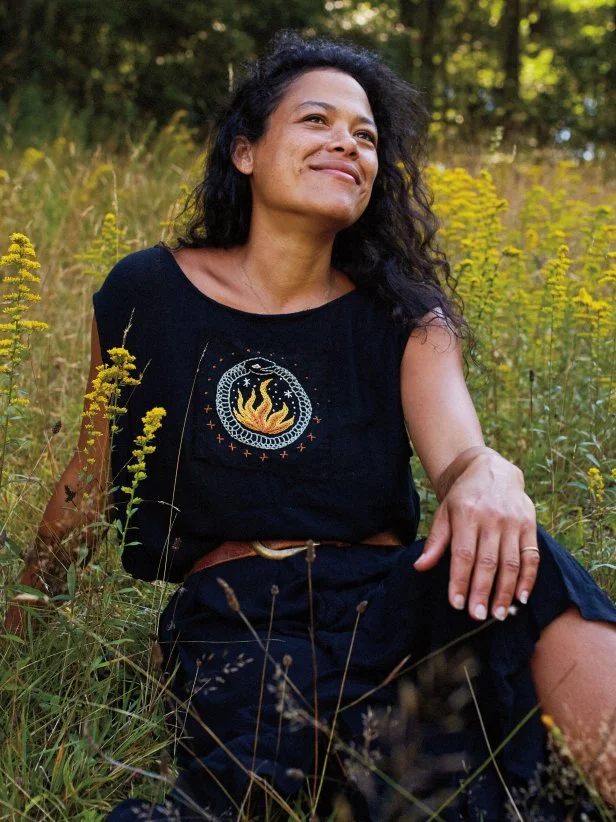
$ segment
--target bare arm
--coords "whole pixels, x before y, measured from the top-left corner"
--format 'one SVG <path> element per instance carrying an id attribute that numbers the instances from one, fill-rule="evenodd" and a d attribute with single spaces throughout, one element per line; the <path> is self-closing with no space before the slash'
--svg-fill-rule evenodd
<path id="1" fill-rule="evenodd" d="M 21 584 L 38 589 L 48 597 L 55 596 L 66 591 L 66 571 L 70 564 L 78 561 L 80 548 L 85 544 L 90 551 L 98 536 L 94 530 L 87 527 L 92 523 L 100 520 L 109 503 L 107 496 L 109 461 L 109 446 L 108 423 L 102 410 L 92 417 L 95 431 L 100 431 L 93 446 L 87 448 L 88 433 L 83 420 L 81 428 L 77 448 L 59 480 L 42 516 L 34 543 L 27 556 L 24 570 L 20 578 Z M 96 322 L 93 317 L 91 337 L 91 358 L 86 393 L 90 392 L 102 358 Z M 22 614 L 18 605 L 11 605 L 6 615 L 5 626 L 8 630 L 19 631 L 22 625 Z M 88 410 L 89 402 L 84 399 L 84 411 Z M 86 463 L 87 457 L 94 458 L 94 464 Z M 27 598 L 18 595 L 17 600 Z"/>
<path id="2" fill-rule="evenodd" d="M 539 553 L 532 551 L 521 552 L 521 548 L 537 544 L 534 504 L 524 492 L 524 477 L 519 468 L 485 445 L 478 418 L 464 379 L 460 343 L 440 320 L 425 328 L 414 331 L 408 340 L 401 367 L 401 396 L 409 436 L 440 502 L 422 554 L 415 566 L 418 571 L 427 570 L 435 565 L 450 544 L 452 557 L 449 593 L 450 604 L 459 609 L 467 604 L 472 617 L 483 620 L 487 614 L 492 586 L 496 583 L 492 606 L 493 616 L 503 619 L 515 593 L 522 602 L 526 601 L 535 582 Z"/>
<path id="3" fill-rule="evenodd" d="M 403 357 L 401 373 L 401 390 L 404 413 L 409 436 L 440 502 L 455 480 L 474 456 L 491 451 L 485 444 L 478 418 L 464 379 L 460 342 L 440 321 L 434 321 L 428 328 L 415 330 L 410 336 Z"/>

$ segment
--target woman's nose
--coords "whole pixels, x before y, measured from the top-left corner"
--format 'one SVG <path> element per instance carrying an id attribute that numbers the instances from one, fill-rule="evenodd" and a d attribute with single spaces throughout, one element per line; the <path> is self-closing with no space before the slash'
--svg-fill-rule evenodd
<path id="1" fill-rule="evenodd" d="M 332 136 L 330 143 L 330 150 L 332 150 L 352 156 L 357 154 L 358 150 L 357 146 L 357 142 L 353 136 L 353 135 L 348 132 L 340 132 Z"/>

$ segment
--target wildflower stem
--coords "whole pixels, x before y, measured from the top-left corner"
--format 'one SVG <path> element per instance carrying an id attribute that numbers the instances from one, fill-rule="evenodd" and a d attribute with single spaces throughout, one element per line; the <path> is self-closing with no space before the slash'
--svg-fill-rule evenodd
<path id="1" fill-rule="evenodd" d="M 519 811 L 504 779 L 502 773 L 494 756 L 486 730 L 483 718 L 469 674 L 467 666 L 465 664 L 464 669 L 466 679 L 477 714 L 486 746 L 491 757 L 498 777 L 504 789 L 513 810 L 519 822 L 525 822 Z"/>
<path id="2" fill-rule="evenodd" d="M 276 599 L 278 589 L 274 586 L 272 592 L 272 599 L 264 654 L 261 674 L 259 698 L 257 713 L 255 733 L 251 766 L 251 772 L 255 771 L 262 706 L 265 684 L 265 677 L 269 652 L 269 648 L 272 631 Z M 245 799 L 247 816 L 250 817 L 250 796 L 253 780 L 251 779 Z"/>
<path id="3" fill-rule="evenodd" d="M 331 730 L 329 735 L 327 747 L 323 764 L 318 788 L 315 793 L 312 808 L 312 813 L 316 814 L 319 800 L 325 778 L 326 770 L 341 704 L 345 684 L 359 621 L 365 610 L 366 605 L 363 601 L 357 608 L 355 621 L 345 664 L 336 707 L 331 724 Z M 317 727 L 317 722 L 314 726 Z"/>

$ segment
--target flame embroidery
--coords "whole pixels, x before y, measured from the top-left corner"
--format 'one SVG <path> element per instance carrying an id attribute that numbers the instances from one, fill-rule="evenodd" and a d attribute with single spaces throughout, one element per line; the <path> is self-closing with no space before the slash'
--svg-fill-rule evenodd
<path id="1" fill-rule="evenodd" d="M 234 417 L 244 426 L 256 432 L 273 435 L 282 433 L 294 424 L 295 416 L 288 418 L 289 410 L 288 406 L 284 402 L 281 409 L 272 413 L 273 403 L 267 392 L 267 388 L 272 378 L 260 382 L 259 389 L 262 399 L 261 403 L 255 408 L 254 404 L 256 397 L 254 387 L 247 402 L 238 388 L 237 408 L 232 409 Z"/>

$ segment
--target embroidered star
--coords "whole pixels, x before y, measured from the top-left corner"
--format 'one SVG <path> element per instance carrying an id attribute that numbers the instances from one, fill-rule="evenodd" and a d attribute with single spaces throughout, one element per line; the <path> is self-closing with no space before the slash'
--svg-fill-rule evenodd
<path id="1" fill-rule="evenodd" d="M 314 434 L 310 433 L 307 435 L 310 440 L 312 441 L 317 438 L 316 437 Z"/>
<path id="2" fill-rule="evenodd" d="M 211 405 L 208 404 L 204 409 L 206 413 L 210 413 L 213 410 Z"/>
<path id="3" fill-rule="evenodd" d="M 244 457 L 247 458 L 252 455 L 252 451 L 251 453 L 247 448 L 243 453 Z"/>
<path id="4" fill-rule="evenodd" d="M 286 397 L 290 397 L 292 396 L 292 392 L 287 390 L 287 391 L 284 392 L 284 396 Z"/>
<path id="5" fill-rule="evenodd" d="M 264 453 L 263 452 L 259 458 L 262 462 L 264 462 L 269 459 L 269 456 L 268 456 Z"/>
<path id="6" fill-rule="evenodd" d="M 216 438 L 219 443 L 222 443 L 224 441 L 224 437 L 222 437 L 219 433 Z"/>
<path id="7" fill-rule="evenodd" d="M 305 451 L 306 446 L 302 443 L 295 447 L 301 452 L 299 453 L 303 452 L 304 449 Z"/>
<path id="8" fill-rule="evenodd" d="M 313 419 L 318 425 L 322 420 L 323 419 L 317 416 L 314 416 Z"/>
<path id="9" fill-rule="evenodd" d="M 288 454 L 285 449 L 280 455 L 281 458 L 284 459 L 288 456 Z"/>
<path id="10" fill-rule="evenodd" d="M 233 452 L 237 447 L 234 443 L 230 443 L 228 447 Z"/>
<path id="11" fill-rule="evenodd" d="M 211 430 L 216 427 L 214 423 L 211 420 L 206 424 L 210 429 Z"/>
<path id="12" fill-rule="evenodd" d="M 247 387 L 250 385 L 250 380 L 247 378 L 245 378 L 243 382 L 244 386 Z"/>

